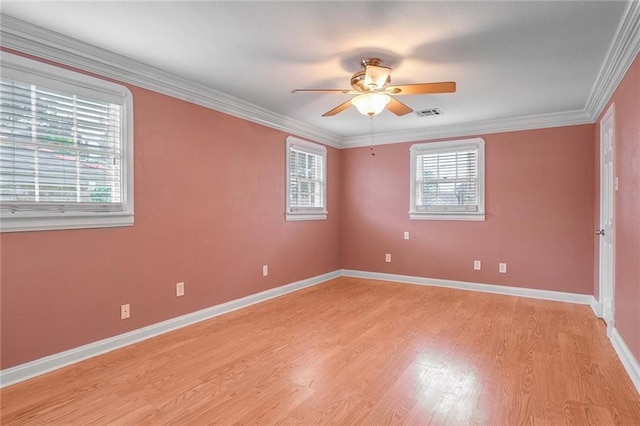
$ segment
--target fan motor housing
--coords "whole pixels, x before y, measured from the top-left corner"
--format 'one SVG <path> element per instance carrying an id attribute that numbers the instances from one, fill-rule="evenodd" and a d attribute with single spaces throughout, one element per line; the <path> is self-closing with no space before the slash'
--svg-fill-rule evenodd
<path id="1" fill-rule="evenodd" d="M 365 75 L 365 71 L 363 70 L 355 73 L 351 78 L 350 82 L 353 89 L 358 91 L 365 92 L 370 91 L 370 88 L 366 87 L 364 84 Z"/>
<path id="2" fill-rule="evenodd" d="M 361 61 L 360 64 L 363 69 L 353 74 L 350 81 L 352 88 L 357 91 L 362 92 L 370 92 L 375 91 L 369 87 L 364 84 L 365 77 L 366 73 L 366 68 L 368 65 L 377 66 L 381 66 L 383 61 L 378 58 L 366 58 Z M 391 80 L 389 75 L 383 86 L 384 89 L 389 85 Z"/>

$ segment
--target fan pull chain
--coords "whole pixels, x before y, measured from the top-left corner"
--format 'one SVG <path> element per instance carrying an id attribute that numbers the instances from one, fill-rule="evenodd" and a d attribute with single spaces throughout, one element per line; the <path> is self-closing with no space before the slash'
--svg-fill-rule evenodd
<path id="1" fill-rule="evenodd" d="M 370 151 L 372 156 L 374 156 L 376 155 L 374 151 L 374 126 L 373 115 L 371 115 L 370 118 L 370 122 L 371 138 Z"/>

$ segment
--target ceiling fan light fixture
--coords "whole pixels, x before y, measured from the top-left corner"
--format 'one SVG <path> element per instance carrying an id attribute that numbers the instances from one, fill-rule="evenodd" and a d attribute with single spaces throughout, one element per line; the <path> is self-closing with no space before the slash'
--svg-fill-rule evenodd
<path id="1" fill-rule="evenodd" d="M 446 93 L 452 93 L 456 91 L 456 85 L 455 81 L 427 83 L 419 83 L 400 85 L 391 85 L 391 68 L 382 66 L 382 60 L 378 58 L 365 58 L 359 63 L 363 69 L 353 74 L 350 80 L 352 89 L 295 89 L 291 93 L 307 92 L 353 94 L 359 95 L 350 100 L 347 100 L 322 115 L 324 117 L 334 116 L 349 108 L 353 104 L 361 114 L 372 117 L 387 109 L 397 116 L 403 116 L 413 111 L 410 107 L 400 101 L 394 96 L 388 95 L 416 95 Z"/>
<path id="2" fill-rule="evenodd" d="M 367 93 L 354 97 L 350 102 L 356 107 L 361 114 L 368 116 L 373 116 L 378 114 L 383 111 L 387 104 L 391 101 L 391 97 L 389 95 L 382 93 Z"/>

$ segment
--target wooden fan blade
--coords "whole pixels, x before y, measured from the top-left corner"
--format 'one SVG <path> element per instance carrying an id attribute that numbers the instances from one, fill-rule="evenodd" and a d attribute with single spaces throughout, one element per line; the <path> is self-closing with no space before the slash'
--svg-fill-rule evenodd
<path id="1" fill-rule="evenodd" d="M 456 91 L 456 82 L 438 82 L 436 83 L 426 83 L 402 85 L 397 85 L 391 86 L 386 90 L 390 93 L 396 95 L 407 95 L 424 94 L 447 93 L 451 93 Z"/>
<path id="2" fill-rule="evenodd" d="M 391 97 L 391 101 L 388 104 L 386 108 L 393 113 L 398 116 L 402 116 L 412 112 L 413 110 L 409 107 L 403 103 L 399 101 L 393 97 Z"/>
<path id="3" fill-rule="evenodd" d="M 322 115 L 323 117 L 332 116 L 333 116 L 341 112 L 351 106 L 351 100 L 349 100 L 327 112 Z"/>
<path id="4" fill-rule="evenodd" d="M 312 92 L 321 93 L 325 92 L 326 93 L 350 93 L 352 89 L 296 89 L 291 91 L 291 93 Z"/>

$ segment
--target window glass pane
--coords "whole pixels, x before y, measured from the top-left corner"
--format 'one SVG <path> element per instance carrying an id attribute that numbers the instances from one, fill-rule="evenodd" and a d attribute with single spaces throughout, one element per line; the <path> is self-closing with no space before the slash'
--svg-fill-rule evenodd
<path id="1" fill-rule="evenodd" d="M 439 218 L 428 214 L 451 216 L 443 219 L 452 219 L 457 214 L 466 215 L 475 214 L 482 215 L 480 219 L 467 219 L 471 220 L 484 220 L 484 176 L 479 175 L 485 166 L 481 162 L 484 158 L 484 141 L 478 138 L 470 140 L 437 142 L 414 145 L 411 149 L 412 167 L 412 186 L 410 211 L 417 214 L 415 218 L 419 219 L 422 213 L 424 218 Z"/>
<path id="2" fill-rule="evenodd" d="M 477 150 L 465 150 L 449 152 L 440 152 L 432 154 L 417 155 L 417 168 L 418 172 L 417 179 L 418 196 L 416 198 L 417 206 L 450 206 L 473 205 L 477 204 L 476 180 L 477 176 Z"/>
<path id="3" fill-rule="evenodd" d="M 44 209 L 50 209 L 52 204 L 63 204 L 65 210 L 77 208 L 86 210 L 85 204 L 111 204 L 115 206 L 121 204 L 122 198 L 121 122 L 122 106 L 8 79 L 1 79 L 2 100 L 0 114 L 0 201 L 12 203 L 6 208 L 19 209 L 22 204 L 30 209 L 37 209 L 33 203 L 42 203 Z"/>
<path id="4" fill-rule="evenodd" d="M 321 208 L 323 199 L 322 194 L 322 175 L 321 171 L 322 157 L 317 155 L 303 152 L 292 149 L 291 155 L 290 174 L 290 207 L 300 207 Z"/>
<path id="5" fill-rule="evenodd" d="M 287 139 L 288 159 L 288 199 L 287 208 L 289 213 L 305 213 L 324 212 L 325 208 L 325 157 L 324 150 L 321 146 L 309 143 L 299 144 Z"/>
<path id="6" fill-rule="evenodd" d="M 0 142 L 0 203 L 23 201 L 28 202 L 35 202 L 35 177 L 34 173 L 36 156 L 34 148 L 17 145 L 11 145 Z"/>

